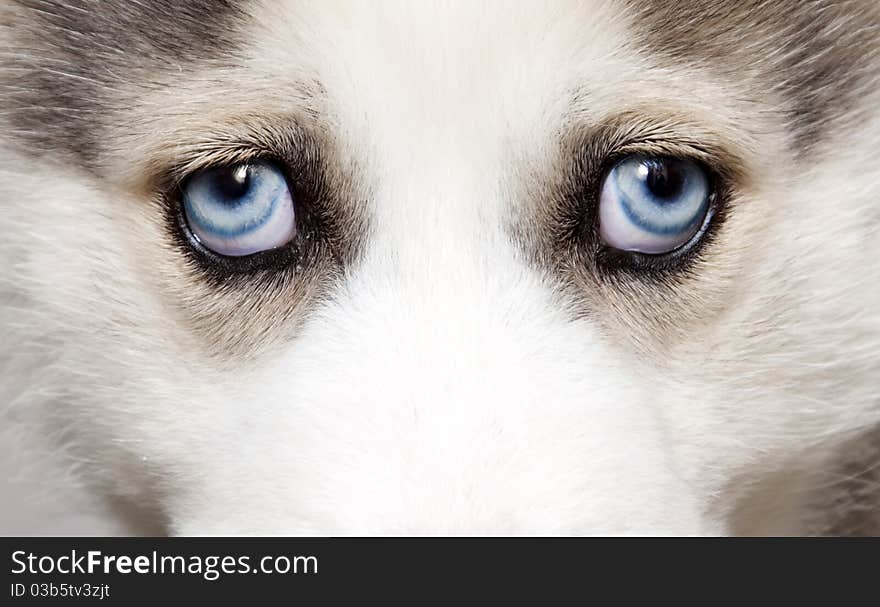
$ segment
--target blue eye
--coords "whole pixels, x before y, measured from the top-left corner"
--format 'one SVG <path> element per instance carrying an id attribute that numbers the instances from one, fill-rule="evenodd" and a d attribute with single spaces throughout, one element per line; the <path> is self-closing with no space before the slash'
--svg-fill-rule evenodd
<path id="1" fill-rule="evenodd" d="M 599 220 L 600 236 L 606 244 L 616 249 L 649 254 L 661 254 L 673 251 L 688 243 L 701 228 L 709 210 L 711 194 L 710 181 L 704 170 L 694 162 L 685 159 L 632 156 L 617 163 L 606 176 L 599 199 Z"/>
<path id="2" fill-rule="evenodd" d="M 294 237 L 295 229 L 293 200 L 285 178 L 279 169 L 263 161 L 205 170 L 193 176 L 183 187 L 183 207 L 189 229 L 195 238 L 208 249 L 225 256 L 244 256 L 284 246 Z"/>

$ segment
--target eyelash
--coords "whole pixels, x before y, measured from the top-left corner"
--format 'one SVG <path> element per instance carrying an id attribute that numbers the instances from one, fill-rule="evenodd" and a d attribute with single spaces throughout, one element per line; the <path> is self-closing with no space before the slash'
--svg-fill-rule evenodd
<path id="1" fill-rule="evenodd" d="M 612 281 L 628 278 L 648 282 L 661 283 L 688 272 L 711 244 L 727 217 L 732 178 L 719 162 L 708 161 L 704 154 L 693 154 L 664 150 L 658 151 L 641 149 L 638 145 L 629 144 L 611 152 L 577 157 L 571 169 L 573 186 L 570 202 L 563 205 L 561 224 L 570 228 L 562 230 L 563 238 L 578 251 L 575 256 L 588 264 L 599 278 Z M 649 254 L 613 249 L 602 243 L 599 233 L 598 213 L 601 189 L 605 178 L 613 167 L 624 158 L 636 154 L 672 156 L 692 161 L 702 167 L 709 179 L 711 192 L 707 214 L 699 230 L 686 245 L 666 254 Z"/>
<path id="2" fill-rule="evenodd" d="M 589 258 L 596 274 L 607 279 L 616 279 L 627 276 L 645 281 L 661 281 L 688 271 L 711 243 L 727 217 L 732 178 L 720 163 L 707 161 L 706 154 L 659 153 L 688 159 L 702 167 L 709 178 L 712 192 L 706 217 L 701 227 L 688 244 L 669 253 L 656 255 L 616 250 L 604 245 L 599 237 L 598 220 L 599 197 L 604 178 L 615 164 L 627 156 L 644 152 L 636 145 L 629 144 L 599 159 L 599 155 L 575 158 L 572 169 L 575 186 L 574 202 L 560 219 L 562 236 Z M 297 204 L 296 219 L 297 229 L 295 238 L 285 247 L 242 258 L 223 257 L 207 249 L 190 233 L 183 209 L 181 185 L 198 170 L 188 167 L 188 175 L 174 180 L 170 186 L 162 189 L 168 230 L 184 255 L 199 268 L 210 281 L 217 284 L 227 283 L 231 277 L 246 278 L 256 276 L 276 282 L 280 276 L 291 278 L 327 251 L 329 234 L 323 189 L 317 162 L 304 162 L 267 154 L 261 155 L 242 153 L 240 161 L 264 161 L 282 167 Z M 314 159 L 317 155 L 304 155 Z"/>
<path id="3" fill-rule="evenodd" d="M 189 167 L 188 174 L 178 177 L 162 190 L 162 199 L 167 221 L 166 226 L 178 248 L 188 260 L 198 268 L 208 281 L 216 285 L 226 284 L 231 279 L 255 279 L 276 282 L 280 279 L 289 280 L 315 263 L 318 258 L 325 255 L 326 244 L 323 237 L 326 233 L 321 220 L 322 188 L 318 172 L 314 166 L 306 166 L 301 162 L 286 160 L 274 155 L 243 155 L 236 162 L 263 162 L 270 163 L 282 169 L 290 190 L 295 197 L 297 208 L 294 216 L 297 228 L 294 238 L 285 246 L 244 257 L 229 257 L 218 254 L 208 249 L 192 234 L 185 215 L 182 187 L 191 176 L 197 174 L 201 169 Z M 209 165 L 214 168 L 222 165 Z"/>

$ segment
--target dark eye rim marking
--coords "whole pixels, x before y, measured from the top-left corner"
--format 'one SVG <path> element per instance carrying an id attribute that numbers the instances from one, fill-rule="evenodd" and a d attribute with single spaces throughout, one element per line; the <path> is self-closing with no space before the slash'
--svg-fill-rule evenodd
<path id="1" fill-rule="evenodd" d="M 664 275 L 686 271 L 699 257 L 704 247 L 708 246 L 712 235 L 719 228 L 716 224 L 723 215 L 723 211 L 718 206 L 716 192 L 710 195 L 708 208 L 700 227 L 687 243 L 667 253 L 659 254 L 651 254 L 617 249 L 601 242 L 596 249 L 597 266 L 600 271 L 609 272 L 622 272 L 643 277 L 657 274 Z"/>
<path id="2" fill-rule="evenodd" d="M 709 235 L 719 227 L 716 223 L 724 214 L 721 207 L 727 198 L 724 194 L 725 190 L 719 173 L 703 160 L 683 153 L 673 155 L 668 153 L 654 154 L 635 151 L 613 153 L 605 162 L 589 195 L 589 208 L 585 214 L 589 219 L 590 244 L 597 262 L 597 269 L 601 272 L 624 272 L 643 276 L 647 273 L 658 272 L 665 274 L 672 272 L 684 271 L 695 260 L 706 245 Z M 650 159 L 666 159 L 683 160 L 691 162 L 703 171 L 707 179 L 709 191 L 706 211 L 700 222 L 700 226 L 687 242 L 666 253 L 647 253 L 617 249 L 604 242 L 599 234 L 599 209 L 602 187 L 611 170 L 619 163 L 633 157 L 642 157 Z"/>
<path id="3" fill-rule="evenodd" d="M 242 282 L 261 282 L 275 286 L 281 281 L 288 282 L 296 276 L 314 276 L 322 267 L 342 265 L 344 260 L 352 258 L 359 243 L 343 243 L 347 250 L 339 250 L 344 225 L 359 232 L 364 227 L 339 201 L 339 186 L 328 177 L 329 169 L 317 139 L 292 125 L 284 137 L 269 131 L 234 142 L 224 141 L 218 158 L 212 161 L 211 156 L 194 162 L 192 158 L 183 158 L 160 177 L 156 186 L 164 213 L 166 230 L 175 248 L 209 283 L 219 287 Z M 294 205 L 295 234 L 291 241 L 280 247 L 240 257 L 222 255 L 209 249 L 199 241 L 189 227 L 183 201 L 183 187 L 189 179 L 201 171 L 233 167 L 241 164 L 258 162 L 274 166 L 283 174 Z"/>
<path id="4" fill-rule="evenodd" d="M 708 137 L 705 142 L 680 134 L 689 130 L 664 127 L 660 133 L 646 114 L 625 113 L 593 127 L 577 130 L 563 140 L 561 152 L 568 160 L 556 189 L 558 196 L 552 210 L 551 256 L 565 273 L 587 271 L 601 281 L 614 283 L 625 279 L 660 285 L 688 274 L 711 246 L 729 214 L 732 199 L 738 185 L 744 182 L 744 169 L 739 157 L 714 137 Z M 668 157 L 690 161 L 703 169 L 709 184 L 710 196 L 707 211 L 699 229 L 687 243 L 668 253 L 652 254 L 614 249 L 603 242 L 599 230 L 599 202 L 604 179 L 616 164 L 634 155 L 650 157 Z M 656 119 L 665 123 L 663 115 Z"/>
<path id="5" fill-rule="evenodd" d="M 182 181 L 165 197 L 170 205 L 169 214 L 173 221 L 174 235 L 179 244 L 185 244 L 188 256 L 200 266 L 209 276 L 226 275 L 245 275 L 265 271 L 283 271 L 303 266 L 313 257 L 317 255 L 316 236 L 322 228 L 314 207 L 320 199 L 320 187 L 312 177 L 305 177 L 304 172 L 293 169 L 290 164 L 276 157 L 263 154 L 250 158 L 248 162 L 263 162 L 277 167 L 283 174 L 295 206 L 294 210 L 295 236 L 286 244 L 280 247 L 240 257 L 222 255 L 206 247 L 193 232 L 189 226 L 183 201 L 183 187 L 187 180 Z M 209 169 L 231 168 L 244 162 L 213 165 Z"/>

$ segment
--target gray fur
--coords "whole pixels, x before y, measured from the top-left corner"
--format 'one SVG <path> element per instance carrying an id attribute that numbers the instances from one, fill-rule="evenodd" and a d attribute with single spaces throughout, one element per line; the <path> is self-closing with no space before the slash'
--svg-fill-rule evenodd
<path id="1" fill-rule="evenodd" d="M 789 0 L 769 2 L 760 0 L 737 0 L 681 2 L 676 0 L 630 1 L 640 45 L 653 57 L 660 57 L 668 61 L 704 67 L 730 81 L 745 84 L 757 99 L 764 100 L 772 93 L 779 93 L 787 104 L 783 110 L 794 132 L 793 148 L 805 152 L 811 150 L 827 131 L 841 125 L 840 119 L 845 116 L 850 124 L 858 124 L 853 113 L 865 88 L 878 86 L 875 68 L 880 52 L 880 5 L 870 0 Z"/>
<path id="2" fill-rule="evenodd" d="M 7 132 L 24 140 L 34 154 L 63 153 L 86 168 L 93 168 L 102 143 L 101 125 L 114 120 L 121 87 L 135 83 L 148 88 L 158 72 L 188 70 L 203 61 L 234 62 L 237 43 L 234 32 L 245 17 L 236 0 L 199 0 L 183 2 L 172 0 L 152 0 L 141 2 L 121 0 L 15 0 L 5 10 L 8 16 L 3 37 L 7 45 L 0 63 L 0 98 L 6 114 Z"/>

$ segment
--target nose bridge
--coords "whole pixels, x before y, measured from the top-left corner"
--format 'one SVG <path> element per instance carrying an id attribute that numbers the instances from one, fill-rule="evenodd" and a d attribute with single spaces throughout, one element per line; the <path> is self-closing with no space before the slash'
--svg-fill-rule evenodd
<path id="1" fill-rule="evenodd" d="M 534 320 L 545 316 L 554 305 L 536 270 L 528 266 L 509 231 L 514 199 L 502 185 L 504 179 L 497 142 L 485 137 L 479 145 L 460 136 L 461 128 L 439 123 L 425 133 L 406 133 L 406 145 L 395 146 L 385 155 L 373 199 L 375 222 L 361 273 L 367 280 L 368 297 L 376 297 L 376 314 L 386 319 L 388 336 L 393 336 L 394 347 L 410 351 L 417 360 L 434 351 L 448 364 L 453 361 L 460 372 L 469 369 L 468 361 L 483 367 L 490 362 L 484 352 L 499 343 L 520 338 Z"/>
<path id="2" fill-rule="evenodd" d="M 525 379 L 530 350 L 542 349 L 547 336 L 560 318 L 535 274 L 516 259 L 508 244 L 479 225 L 475 216 L 429 221 L 424 214 L 417 213 L 418 224 L 402 222 L 399 231 L 388 230 L 357 272 L 352 273 L 347 300 L 341 302 L 330 342 L 356 343 L 361 359 L 370 360 L 371 374 L 387 378 L 379 383 L 397 395 L 399 405 L 423 407 L 439 401 L 446 407 L 489 396 L 493 385 L 510 385 L 510 375 Z M 440 200 L 428 201 L 435 213 Z M 338 325 L 340 316 L 346 324 Z"/>
<path id="3" fill-rule="evenodd" d="M 465 90 L 457 71 L 450 71 L 430 60 L 411 78 L 403 78 L 393 70 L 383 70 L 381 77 L 392 94 L 372 101 L 364 111 L 369 118 L 366 132 L 374 144 L 375 189 L 372 197 L 377 245 L 408 253 L 407 257 L 429 259 L 431 254 L 451 257 L 474 242 L 498 232 L 505 201 L 499 194 L 499 185 L 505 181 L 502 162 L 503 119 L 488 101 L 492 96 L 484 83 L 476 82 Z"/>
<path id="4" fill-rule="evenodd" d="M 457 139 L 453 133 L 435 133 L 408 144 L 406 154 L 389 153 L 375 200 L 378 232 L 394 239 L 399 247 L 409 243 L 426 255 L 428 245 L 437 253 L 449 253 L 469 244 L 470 240 L 482 241 L 496 236 L 502 223 L 503 208 L 511 201 L 504 200 L 499 191 L 503 179 L 493 142 L 485 139 L 478 147 Z"/>
<path id="5" fill-rule="evenodd" d="M 471 324 L 473 320 L 490 312 L 516 311 L 509 292 L 529 274 L 529 270 L 519 259 L 513 244 L 506 233 L 501 211 L 491 189 L 459 175 L 454 183 L 447 182 L 433 189 L 433 184 L 409 178 L 388 188 L 379 226 L 375 229 L 364 263 L 363 273 L 372 277 L 376 296 L 385 300 L 385 310 L 395 310 L 395 316 L 409 317 L 420 316 L 423 331 L 443 327 L 452 334 Z"/>

